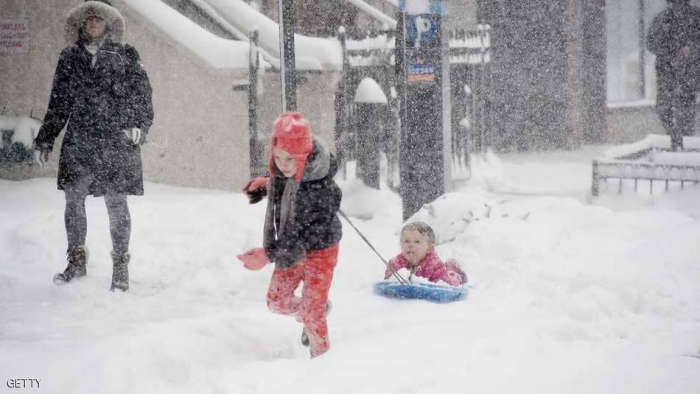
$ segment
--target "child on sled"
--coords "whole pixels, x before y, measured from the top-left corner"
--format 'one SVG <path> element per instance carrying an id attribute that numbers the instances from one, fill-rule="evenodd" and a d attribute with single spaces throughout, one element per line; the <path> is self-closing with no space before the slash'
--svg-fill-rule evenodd
<path id="1" fill-rule="evenodd" d="M 298 112 L 284 112 L 274 123 L 271 139 L 269 165 L 269 177 L 252 178 L 243 188 L 251 203 L 257 203 L 265 194 L 269 198 L 264 224 L 263 247 L 252 249 L 238 256 L 246 268 L 258 271 L 270 262 L 275 264 L 267 295 L 267 305 L 272 312 L 293 316 L 303 323 L 302 343 L 310 348 L 311 357 L 316 357 L 328 351 L 330 346 L 326 318 L 329 308 L 328 295 L 338 258 L 339 242 L 342 236 L 341 224 L 337 215 L 343 193 L 333 179 L 337 171 L 337 164 L 327 145 L 312 136 L 309 124 Z M 293 294 L 302 281 L 303 285 L 301 298 Z"/>
<path id="2" fill-rule="evenodd" d="M 415 275 L 426 279 L 432 282 L 444 282 L 452 286 L 460 286 L 467 283 L 467 276 L 455 259 L 448 259 L 444 264 L 437 254 L 435 248 L 435 234 L 433 229 L 427 224 L 423 222 L 414 222 L 406 224 L 402 229 L 400 240 L 402 253 L 390 260 L 386 270 L 384 280 L 388 279 L 392 274 L 400 269 L 407 269 L 411 276 Z"/>

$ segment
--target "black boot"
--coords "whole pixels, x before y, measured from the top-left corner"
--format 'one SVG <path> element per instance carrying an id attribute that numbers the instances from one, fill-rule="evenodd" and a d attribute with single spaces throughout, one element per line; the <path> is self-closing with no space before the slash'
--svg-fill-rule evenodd
<path id="1" fill-rule="evenodd" d="M 121 253 L 113 251 L 111 254 L 113 262 L 113 269 L 112 282 L 110 290 L 113 291 L 116 289 L 126 292 L 129 288 L 129 283 L 128 264 L 130 260 L 130 252 L 124 252 Z"/>
<path id="2" fill-rule="evenodd" d="M 76 278 L 82 277 L 86 275 L 86 267 L 89 255 L 87 247 L 83 245 L 68 250 L 66 256 L 67 256 L 68 264 L 64 272 L 56 274 L 53 278 L 55 284 L 59 285 L 67 283 Z"/>

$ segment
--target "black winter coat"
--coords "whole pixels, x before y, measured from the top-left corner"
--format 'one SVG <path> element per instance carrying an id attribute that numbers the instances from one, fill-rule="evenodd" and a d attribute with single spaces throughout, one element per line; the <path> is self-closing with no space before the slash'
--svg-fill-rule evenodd
<path id="1" fill-rule="evenodd" d="M 647 34 L 646 41 L 649 51 L 656 55 L 657 88 L 663 91 L 670 91 L 680 88 L 686 92 L 691 93 L 697 90 L 700 84 L 700 10 L 686 3 L 670 6 L 654 18 Z M 691 49 L 691 54 L 688 58 L 681 56 L 680 51 L 685 45 Z"/>
<path id="2" fill-rule="evenodd" d="M 58 189 L 68 189 L 73 182 L 89 174 L 95 176 L 88 193 L 99 196 L 109 191 L 121 194 L 143 195 L 143 179 L 140 146 L 132 143 L 122 130 L 134 128 L 140 128 L 145 136 L 153 122 L 152 92 L 151 86 L 136 49 L 127 44 L 118 44 L 107 39 L 98 51 L 95 65 L 91 66 L 92 56 L 80 42 L 65 48 L 60 55 L 54 78 L 48 111 L 35 142 L 35 148 L 39 150 L 51 150 L 55 139 L 68 122 L 61 150 L 58 175 Z"/>
<path id="3" fill-rule="evenodd" d="M 285 234 L 278 234 L 277 240 L 265 250 L 271 261 L 275 262 L 278 268 L 289 268 L 299 261 L 299 255 L 303 256 L 308 251 L 315 251 L 328 248 L 339 242 L 342 237 L 342 226 L 337 214 L 340 208 L 342 196 L 342 191 L 333 179 L 338 169 L 336 159 L 331 154 L 329 173 L 322 178 L 310 181 L 302 181 L 296 194 L 294 211 L 295 219 L 293 228 L 285 230 Z M 275 227 L 279 229 L 282 197 L 287 179 L 281 176 L 273 176 L 271 180 L 275 185 L 271 188 L 275 195 L 267 195 L 270 200 L 267 204 L 274 204 L 274 215 Z"/>

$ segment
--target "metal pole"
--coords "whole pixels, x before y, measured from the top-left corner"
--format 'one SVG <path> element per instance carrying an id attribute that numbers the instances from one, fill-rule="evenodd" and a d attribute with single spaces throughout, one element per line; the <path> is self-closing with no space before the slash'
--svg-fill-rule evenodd
<path id="1" fill-rule="evenodd" d="M 347 180 L 346 161 L 347 145 L 346 141 L 347 137 L 347 114 L 346 110 L 347 106 L 346 102 L 347 98 L 346 90 L 348 75 L 350 68 L 347 52 L 346 40 L 347 36 L 345 28 L 341 25 L 338 30 L 338 35 L 341 45 L 341 50 L 343 58 L 341 79 L 340 79 L 337 90 L 337 95 L 335 99 L 335 105 L 336 127 L 335 134 L 336 154 L 342 178 Z"/>
<path id="2" fill-rule="evenodd" d="M 595 158 L 592 162 L 592 175 L 591 194 L 594 198 L 595 197 L 599 195 L 599 186 L 600 182 L 599 169 L 599 163 Z"/>
<path id="3" fill-rule="evenodd" d="M 249 70 L 248 112 L 249 128 L 249 170 L 250 178 L 257 176 L 257 171 L 259 159 L 258 132 L 258 127 L 257 123 L 258 117 L 258 79 L 259 65 L 258 42 L 259 33 L 257 29 L 252 29 L 249 34 L 250 38 L 249 43 L 250 47 Z"/>
<path id="4" fill-rule="evenodd" d="M 646 96 L 645 72 L 646 65 L 645 42 L 645 0 L 639 0 L 639 14 L 640 56 L 639 72 L 640 82 L 640 95 L 643 100 Z"/>
<path id="5" fill-rule="evenodd" d="M 279 13 L 280 51 L 280 67 L 282 90 L 282 111 L 296 111 L 295 45 L 294 35 L 295 25 L 295 14 L 294 0 L 279 0 Z"/>

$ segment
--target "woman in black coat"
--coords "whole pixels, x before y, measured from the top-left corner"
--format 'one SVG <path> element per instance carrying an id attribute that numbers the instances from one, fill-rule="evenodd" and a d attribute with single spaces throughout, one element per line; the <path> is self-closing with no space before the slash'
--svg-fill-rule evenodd
<path id="1" fill-rule="evenodd" d="M 123 42 L 125 28 L 123 17 L 107 0 L 83 2 L 69 12 L 66 23 L 66 34 L 69 42 L 75 42 L 62 51 L 56 68 L 48 111 L 35 142 L 42 163 L 47 160 L 57 136 L 67 124 L 59 158 L 58 189 L 64 190 L 66 198 L 65 223 L 68 240 L 67 269 L 53 278 L 57 284 L 69 282 L 74 278 L 86 275 L 88 255 L 85 243 L 87 224 L 85 213 L 85 199 L 87 195 L 104 196 L 109 216 L 112 242 L 113 277 L 111 289 L 128 290 L 129 245 L 131 222 L 126 195 L 143 195 L 143 184 L 140 145 L 144 143 L 153 119 L 150 83 L 136 49 Z"/>

